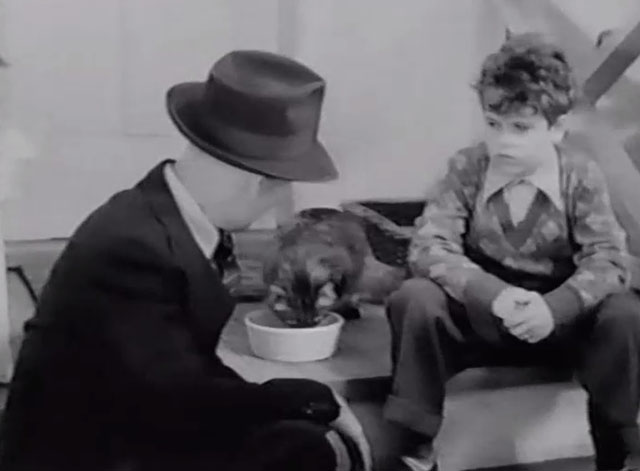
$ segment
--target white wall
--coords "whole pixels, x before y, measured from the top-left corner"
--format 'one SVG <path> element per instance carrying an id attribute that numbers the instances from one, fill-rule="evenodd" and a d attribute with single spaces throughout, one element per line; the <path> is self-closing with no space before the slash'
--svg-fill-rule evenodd
<path id="1" fill-rule="evenodd" d="M 299 31 L 295 51 L 297 56 L 322 73 L 329 81 L 322 135 L 327 146 L 339 162 L 343 178 L 332 187 L 336 198 L 387 197 L 419 197 L 442 170 L 447 156 L 470 141 L 477 103 L 470 86 L 477 71 L 479 38 L 492 37 L 499 41 L 501 28 L 483 30 L 485 4 L 473 1 L 432 1 L 416 0 L 392 3 L 385 0 L 326 1 L 302 0 L 298 11 Z M 328 190 L 314 189 L 310 186 L 298 192 L 300 204 L 309 204 L 331 195 Z"/>
<path id="2" fill-rule="evenodd" d="M 7 205 L 3 218 L 6 226 L 4 235 L 9 239 L 38 238 L 68 235 L 72 228 L 95 206 L 113 191 L 131 184 L 152 164 L 163 156 L 173 143 L 171 139 L 160 137 L 137 138 L 124 135 L 122 105 L 123 52 L 121 16 L 117 2 L 86 2 L 70 0 L 51 2 L 40 0 L 6 0 L 5 5 L 5 54 L 10 63 L 8 105 L 11 117 L 35 142 L 41 153 L 36 160 L 30 161 L 25 169 L 21 194 Z"/>
<path id="3" fill-rule="evenodd" d="M 8 107 L 11 120 L 19 124 L 35 141 L 41 155 L 26 166 L 21 194 L 4 208 L 5 235 L 9 240 L 66 236 L 96 206 L 112 193 L 133 183 L 155 162 L 175 154 L 183 143 L 164 114 L 164 90 L 179 80 L 202 80 L 214 59 L 233 47 L 253 47 L 293 52 L 330 81 L 321 135 L 343 171 L 343 180 L 333 185 L 306 185 L 298 190 L 298 206 L 333 203 L 344 197 L 419 195 L 432 177 L 431 167 L 440 168 L 444 159 L 469 133 L 468 112 L 473 100 L 467 86 L 478 9 L 472 1 L 417 0 L 405 1 L 403 7 L 381 0 L 334 1 L 239 0 L 127 0 L 96 2 L 77 0 L 4 0 L 4 53 L 12 65 L 8 73 Z"/>
<path id="4" fill-rule="evenodd" d="M 114 192 L 131 185 L 159 160 L 175 156 L 184 143 L 170 124 L 164 110 L 164 92 L 172 84 L 180 81 L 204 79 L 214 58 L 233 48 L 258 47 L 275 51 L 277 36 L 277 0 L 265 0 L 249 2 L 194 0 L 177 2 L 168 0 L 116 0 L 97 2 L 74 0 L 4 0 L 5 55 L 10 62 L 8 104 L 10 118 L 33 138 L 40 151 L 38 158 L 28 163 L 25 169 L 21 194 L 7 204 L 3 215 L 6 239 L 28 239 L 67 236 L 88 213 Z"/>
<path id="5" fill-rule="evenodd" d="M 213 60 L 232 48 L 251 47 L 292 54 L 318 71 L 329 81 L 320 136 L 341 169 L 342 178 L 333 184 L 299 185 L 296 189 L 296 207 L 330 204 L 350 198 L 419 196 L 441 173 L 448 155 L 473 139 L 478 109 L 470 86 L 483 56 L 500 43 L 505 26 L 490 0 L 347 0 L 113 0 L 98 2 L 82 0 L 4 0 L 1 4 L 3 28 L 0 50 L 13 65 L 6 73 L 7 89 L 2 92 L 8 119 L 18 124 L 34 139 L 40 150 L 39 158 L 28 163 L 23 179 L 22 194 L 7 204 L 4 213 L 5 235 L 7 239 L 28 239 L 67 236 L 88 212 L 116 191 L 134 183 L 157 161 L 175 155 L 183 143 L 164 113 L 164 91 L 177 81 L 204 79 Z M 555 0 L 574 15 L 586 15 L 575 0 Z M 584 24 L 595 30 L 595 13 Z M 605 28 L 621 19 L 600 20 Z M 599 0 L 591 4 L 610 4 L 609 0 Z"/>

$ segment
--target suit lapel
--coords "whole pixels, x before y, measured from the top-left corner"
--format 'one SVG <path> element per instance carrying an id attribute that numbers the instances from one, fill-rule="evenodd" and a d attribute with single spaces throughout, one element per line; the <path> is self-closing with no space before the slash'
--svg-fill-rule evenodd
<path id="1" fill-rule="evenodd" d="M 222 329 L 233 312 L 235 302 L 223 285 L 219 275 L 202 252 L 181 215 L 164 178 L 164 166 L 174 162 L 167 159 L 155 168 L 137 185 L 150 205 L 156 217 L 166 229 L 169 244 L 177 262 L 185 270 L 187 281 L 187 293 L 189 310 L 194 327 L 193 332 L 203 346 L 214 352 Z"/>

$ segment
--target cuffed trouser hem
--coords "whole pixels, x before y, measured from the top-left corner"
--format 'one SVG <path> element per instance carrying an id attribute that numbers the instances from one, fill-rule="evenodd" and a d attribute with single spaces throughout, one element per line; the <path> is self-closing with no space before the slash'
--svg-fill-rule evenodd
<path id="1" fill-rule="evenodd" d="M 409 400 L 392 395 L 389 396 L 384 408 L 384 417 L 390 421 L 396 422 L 412 430 L 432 438 L 436 436 L 440 428 L 443 419 L 441 414 L 424 410 L 424 405 L 418 405 Z"/>
<path id="2" fill-rule="evenodd" d="M 353 454 L 358 450 L 354 450 L 350 453 L 345 440 L 336 430 L 330 430 L 324 435 L 334 451 L 336 459 L 336 464 L 335 471 L 351 471 L 356 468 L 352 467 Z"/>

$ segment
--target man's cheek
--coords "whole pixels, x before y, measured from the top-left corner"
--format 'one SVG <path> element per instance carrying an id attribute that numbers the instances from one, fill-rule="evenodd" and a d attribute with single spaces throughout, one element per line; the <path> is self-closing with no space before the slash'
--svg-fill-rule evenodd
<path id="1" fill-rule="evenodd" d="M 262 208 L 263 211 L 266 211 L 284 204 L 287 203 L 285 199 L 286 195 L 278 189 L 271 189 L 271 191 L 266 191 L 261 194 L 258 199 L 258 206 Z"/>

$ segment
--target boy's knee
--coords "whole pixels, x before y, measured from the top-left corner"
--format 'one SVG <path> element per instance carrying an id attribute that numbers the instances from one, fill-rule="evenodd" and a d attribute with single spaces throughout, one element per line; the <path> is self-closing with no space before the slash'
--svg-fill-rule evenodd
<path id="1" fill-rule="evenodd" d="M 598 313 L 598 320 L 597 324 L 602 328 L 627 333 L 634 332 L 640 336 L 640 298 L 635 292 L 626 292 L 611 295 L 603 301 Z"/>
<path id="2" fill-rule="evenodd" d="M 397 303 L 406 303 L 418 301 L 428 301 L 429 303 L 442 302 L 445 298 L 445 294 L 441 287 L 431 280 L 424 278 L 412 278 L 403 282 L 399 289 L 392 294 L 389 301 Z"/>
<path id="3" fill-rule="evenodd" d="M 432 281 L 424 278 L 413 278 L 404 282 L 399 289 L 390 296 L 387 307 L 387 313 L 391 322 L 397 322 L 407 316 L 417 316 L 427 319 L 444 311 L 443 307 L 446 306 L 446 295 L 442 288 Z"/>

